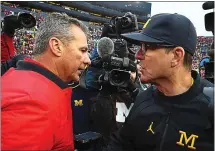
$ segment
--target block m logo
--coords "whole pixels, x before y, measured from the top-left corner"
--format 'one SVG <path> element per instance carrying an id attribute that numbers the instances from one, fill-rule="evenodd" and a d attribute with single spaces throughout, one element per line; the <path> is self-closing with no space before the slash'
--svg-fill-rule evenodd
<path id="1" fill-rule="evenodd" d="M 125 103 L 117 102 L 116 103 L 117 113 L 116 117 L 116 121 L 119 122 L 124 123 L 125 121 L 125 119 L 128 115 L 130 111 L 133 106 L 133 104 L 132 102 L 129 108 L 126 107 Z"/>
<path id="2" fill-rule="evenodd" d="M 180 139 L 179 142 L 177 142 L 175 143 L 181 146 L 184 146 L 186 143 L 186 146 L 187 144 L 189 149 L 197 150 L 196 149 L 196 147 L 194 147 L 195 143 L 195 141 L 198 137 L 198 136 L 193 134 L 189 136 L 191 137 L 187 138 L 187 136 L 186 132 L 180 131 L 178 132 L 182 135 L 180 135 Z M 188 145 L 188 144 L 190 141 L 190 145 Z M 184 145 L 183 140 L 185 143 Z"/>
<path id="3" fill-rule="evenodd" d="M 83 100 L 74 100 L 74 101 L 75 104 L 73 105 L 78 106 L 83 106 Z"/>

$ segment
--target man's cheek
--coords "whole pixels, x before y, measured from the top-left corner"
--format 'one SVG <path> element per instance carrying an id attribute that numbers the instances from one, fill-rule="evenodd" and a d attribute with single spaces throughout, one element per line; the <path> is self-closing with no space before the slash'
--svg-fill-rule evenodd
<path id="1" fill-rule="evenodd" d="M 80 62 L 83 63 L 86 59 L 85 55 L 84 57 L 83 55 L 80 59 Z"/>

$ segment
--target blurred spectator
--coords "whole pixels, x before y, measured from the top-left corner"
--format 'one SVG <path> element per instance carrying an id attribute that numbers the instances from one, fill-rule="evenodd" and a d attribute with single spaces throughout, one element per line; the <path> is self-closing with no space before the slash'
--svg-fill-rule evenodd
<path id="1" fill-rule="evenodd" d="M 200 72 L 200 68 L 199 64 L 202 59 L 203 58 L 207 56 L 207 50 L 209 50 L 213 41 L 213 37 L 208 37 L 200 36 L 197 38 L 198 42 L 196 48 L 197 49 L 196 52 L 193 57 L 192 69 L 198 71 L 200 73 L 204 73 L 204 67 L 203 69 L 202 67 Z M 201 74 L 199 75 L 203 75 L 205 74 Z"/>

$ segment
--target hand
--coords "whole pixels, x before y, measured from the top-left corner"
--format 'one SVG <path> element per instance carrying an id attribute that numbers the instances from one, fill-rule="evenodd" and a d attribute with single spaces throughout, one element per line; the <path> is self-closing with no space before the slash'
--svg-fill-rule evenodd
<path id="1" fill-rule="evenodd" d="M 130 72 L 130 78 L 134 83 L 134 81 L 136 77 L 136 72 Z"/>
<path id="2" fill-rule="evenodd" d="M 130 72 L 130 78 L 133 82 L 135 80 L 136 76 L 136 72 Z M 140 78 L 141 75 L 141 67 L 138 63 L 137 66 L 138 75 Z"/>

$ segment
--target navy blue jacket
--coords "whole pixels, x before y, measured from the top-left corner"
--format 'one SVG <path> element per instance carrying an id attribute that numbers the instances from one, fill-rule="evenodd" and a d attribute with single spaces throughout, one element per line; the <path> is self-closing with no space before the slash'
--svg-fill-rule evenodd
<path id="1" fill-rule="evenodd" d="M 182 94 L 175 96 L 168 97 L 159 92 L 156 88 L 152 87 L 143 92 L 138 95 L 134 104 L 123 126 L 118 132 L 114 134 L 108 147 L 102 151 L 189 151 L 193 150 L 202 151 L 214 151 L 214 125 L 213 127 L 214 120 L 213 107 L 211 107 L 212 100 L 207 97 L 203 91 L 205 87 L 214 87 L 214 85 L 208 81 L 200 78 L 200 77 L 196 72 L 192 72 L 192 75 L 195 81 L 192 87 L 186 92 Z"/>
<path id="2" fill-rule="evenodd" d="M 90 110 L 91 102 L 90 98 L 96 96 L 98 92 L 94 90 L 81 88 L 79 85 L 78 87 L 77 87 L 73 89 L 71 101 L 73 114 L 73 126 L 74 124 L 73 130 L 75 135 L 82 133 L 89 131 L 90 131 Z"/>

